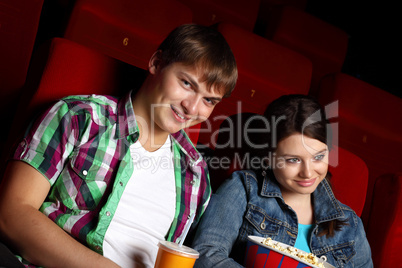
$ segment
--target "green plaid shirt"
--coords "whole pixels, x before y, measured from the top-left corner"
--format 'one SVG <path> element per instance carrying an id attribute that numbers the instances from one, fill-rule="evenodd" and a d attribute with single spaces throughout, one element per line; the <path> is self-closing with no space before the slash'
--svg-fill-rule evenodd
<path id="1" fill-rule="evenodd" d="M 49 108 L 29 130 L 24 139 L 18 146 L 13 158 L 24 161 L 32 166 L 44 175 L 51 184 L 50 192 L 40 210 L 68 233 L 98 253 L 102 254 L 102 247 L 105 234 L 114 214 L 125 187 L 133 172 L 133 164 L 128 147 L 138 140 L 139 132 L 134 113 L 130 92 L 126 97 L 119 99 L 113 97 L 96 95 L 86 96 L 73 96 L 62 99 Z M 211 192 L 207 165 L 183 130 L 172 135 L 176 192 L 176 209 L 174 219 L 166 237 L 168 241 L 180 242 L 184 228 L 192 213 L 196 213 L 195 222 L 199 220 L 209 201 Z"/>

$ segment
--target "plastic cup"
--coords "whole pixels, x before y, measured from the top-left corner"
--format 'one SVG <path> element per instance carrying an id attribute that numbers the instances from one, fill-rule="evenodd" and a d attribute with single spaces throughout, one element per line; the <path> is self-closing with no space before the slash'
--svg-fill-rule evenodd
<path id="1" fill-rule="evenodd" d="M 161 241 L 157 244 L 159 248 L 154 268 L 192 268 L 196 260 L 199 256 L 199 252 L 191 248 L 184 245 L 180 246 L 176 243 L 167 241 Z"/>

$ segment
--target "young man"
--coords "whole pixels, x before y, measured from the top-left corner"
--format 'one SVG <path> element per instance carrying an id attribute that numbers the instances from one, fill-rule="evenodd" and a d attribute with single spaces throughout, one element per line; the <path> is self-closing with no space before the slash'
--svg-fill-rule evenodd
<path id="1" fill-rule="evenodd" d="M 206 164 L 182 129 L 199 123 L 207 119 L 218 102 L 232 91 L 237 79 L 237 70 L 234 56 L 222 35 L 212 28 L 196 25 L 183 25 L 174 30 L 165 40 L 150 59 L 148 76 L 135 96 L 131 93 L 120 99 L 104 96 L 74 96 L 65 98 L 54 105 L 34 124 L 15 152 L 13 159 L 8 166 L 0 192 L 0 233 L 3 240 L 8 242 L 26 262 L 47 267 L 153 267 L 156 256 L 158 241 L 164 239 L 178 243 L 182 238 L 184 227 L 193 213 L 197 223 L 208 204 L 211 192 Z"/>

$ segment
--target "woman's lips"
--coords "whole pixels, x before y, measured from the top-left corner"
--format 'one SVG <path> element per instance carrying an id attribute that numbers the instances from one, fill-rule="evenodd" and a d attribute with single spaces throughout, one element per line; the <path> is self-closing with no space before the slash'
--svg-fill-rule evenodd
<path id="1" fill-rule="evenodd" d="M 304 180 L 298 181 L 296 181 L 297 184 L 303 187 L 307 187 L 311 186 L 315 183 L 316 179 L 317 178 L 313 178 L 313 179 Z"/>

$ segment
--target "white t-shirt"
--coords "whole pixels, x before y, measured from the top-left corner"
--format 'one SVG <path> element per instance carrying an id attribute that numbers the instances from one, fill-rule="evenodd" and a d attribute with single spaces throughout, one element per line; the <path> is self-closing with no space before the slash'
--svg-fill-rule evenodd
<path id="1" fill-rule="evenodd" d="M 126 268 L 139 267 L 153 267 L 156 257 L 158 249 L 157 245 L 160 240 L 164 240 L 174 218 L 176 202 L 175 179 L 174 175 L 173 156 L 170 135 L 163 146 L 155 152 L 147 152 L 138 141 L 130 147 L 130 151 L 134 164 L 134 171 L 131 178 L 126 186 L 114 216 L 105 236 L 103 244 L 104 256 L 112 260 L 122 267 Z"/>

